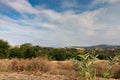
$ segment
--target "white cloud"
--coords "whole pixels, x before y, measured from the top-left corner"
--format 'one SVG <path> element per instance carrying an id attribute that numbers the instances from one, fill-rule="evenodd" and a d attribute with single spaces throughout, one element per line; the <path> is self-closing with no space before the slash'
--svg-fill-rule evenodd
<path id="1" fill-rule="evenodd" d="M 29 0 L 0 0 L 0 4 L 1 3 L 5 4 L 14 9 L 22 14 L 23 13 L 27 13 L 34 14 L 40 12 L 38 11 L 34 8 L 32 7 L 28 1 Z"/>
<path id="2" fill-rule="evenodd" d="M 0 37 L 1 38 L 8 40 L 12 44 L 18 44 L 26 42 L 31 42 L 31 43 L 43 45 L 48 46 L 66 46 L 81 45 L 79 46 L 85 45 L 100 44 L 104 43 L 109 44 L 116 44 L 120 43 L 120 38 L 118 37 L 120 33 L 120 20 L 119 22 L 120 16 L 119 17 L 120 11 L 118 10 L 120 7 L 118 2 L 110 5 L 105 8 L 100 9 L 93 11 L 86 11 L 82 13 L 78 14 L 77 14 L 73 11 L 68 11 L 60 13 L 50 9 L 40 9 L 40 10 L 33 7 L 27 2 L 29 1 L 21 0 L 14 0 L 14 2 L 10 2 L 10 0 L 2 0 L 2 4 L 3 3 L 11 7 L 17 11 L 18 11 L 24 16 L 29 16 L 24 13 L 33 14 L 35 15 L 34 18 L 30 19 L 25 17 L 21 19 L 17 20 L 17 21 L 11 18 L 6 16 L 0 15 L 0 27 L 6 26 L 4 27 L 9 28 L 10 28 L 10 31 L 6 32 L 0 31 L 1 36 Z M 104 1 L 106 0 L 102 0 Z M 116 1 L 118 0 L 114 0 Z M 18 8 L 17 6 L 18 4 Z"/>
<path id="3" fill-rule="evenodd" d="M 101 3 L 103 3 L 114 4 L 120 2 L 120 0 L 94 0 L 92 3 L 92 5 L 97 5 Z"/>

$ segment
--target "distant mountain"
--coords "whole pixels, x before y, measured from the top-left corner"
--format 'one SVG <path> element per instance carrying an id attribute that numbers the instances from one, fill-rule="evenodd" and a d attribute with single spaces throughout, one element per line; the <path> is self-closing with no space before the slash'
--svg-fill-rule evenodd
<path id="1" fill-rule="evenodd" d="M 72 48 L 81 48 L 90 49 L 94 49 L 98 48 L 107 49 L 115 48 L 115 49 L 119 48 L 120 50 L 120 45 L 112 45 L 100 44 L 101 45 L 96 45 L 84 47 L 76 46 L 72 46 Z"/>
<path id="2" fill-rule="evenodd" d="M 99 45 L 91 46 L 91 48 L 105 48 L 103 49 L 112 48 L 120 48 L 120 45 L 109 45 L 101 44 L 103 45 Z"/>

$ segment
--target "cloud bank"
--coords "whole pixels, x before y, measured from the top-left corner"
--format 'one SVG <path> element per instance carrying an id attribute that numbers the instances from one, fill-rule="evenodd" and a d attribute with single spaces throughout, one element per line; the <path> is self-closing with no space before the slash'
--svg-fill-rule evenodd
<path id="1" fill-rule="evenodd" d="M 99 44 L 114 44 L 112 45 L 119 44 L 120 42 L 120 36 L 119 38 L 120 30 L 120 15 L 119 17 L 120 11 L 119 12 L 120 4 L 119 6 L 120 2 L 119 0 L 103 0 L 97 1 L 99 0 L 95 0 L 87 7 L 95 7 L 95 6 L 103 3 L 107 3 L 108 5 L 104 7 L 98 8 L 94 10 L 86 10 L 77 14 L 76 11 L 72 10 L 67 10 L 62 12 L 58 12 L 52 9 L 46 9 L 43 7 L 39 5 L 36 7 L 35 5 L 34 7 L 30 4 L 28 0 L 1 0 L 0 3 L 1 4 L 5 6 L 6 7 L 0 7 L 0 9 L 4 9 L 3 8 L 7 10 L 8 8 L 17 12 L 11 15 L 11 16 L 3 14 L 0 13 L 0 34 L 1 34 L 0 38 L 7 40 L 11 43 L 9 44 L 15 45 L 24 43 L 29 42 L 33 44 L 37 44 L 43 46 L 61 47 L 70 46 L 85 46 Z M 60 4 L 65 6 L 63 7 L 76 7 L 75 4 L 77 3 L 71 4 L 70 5 L 66 2 L 64 4 Z M 15 16 L 19 18 L 16 19 L 12 18 Z M 19 17 L 18 14 L 16 13 L 19 13 Z"/>

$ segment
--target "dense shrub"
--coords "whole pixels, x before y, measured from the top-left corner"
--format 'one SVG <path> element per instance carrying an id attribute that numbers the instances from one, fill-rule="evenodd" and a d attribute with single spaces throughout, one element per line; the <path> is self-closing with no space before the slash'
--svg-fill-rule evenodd
<path id="1" fill-rule="evenodd" d="M 45 60 L 38 58 L 34 58 L 30 59 L 12 59 L 8 66 L 10 67 L 8 69 L 11 71 L 29 71 L 40 72 L 38 71 L 43 72 L 48 72 L 51 68 L 49 64 L 48 65 L 48 60 L 43 59 Z"/>
<path id="2" fill-rule="evenodd" d="M 10 49 L 9 59 L 10 58 L 22 58 L 22 54 L 20 49 L 18 48 L 12 48 L 14 49 Z"/>
<path id="3" fill-rule="evenodd" d="M 0 40 L 0 58 L 8 58 L 9 54 L 9 50 L 8 50 L 10 46 L 8 42 L 1 39 Z"/>

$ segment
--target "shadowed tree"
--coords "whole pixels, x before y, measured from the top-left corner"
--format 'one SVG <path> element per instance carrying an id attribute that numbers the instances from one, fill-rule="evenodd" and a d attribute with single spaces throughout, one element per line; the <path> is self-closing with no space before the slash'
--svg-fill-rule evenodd
<path id="1" fill-rule="evenodd" d="M 8 42 L 1 39 L 0 40 L 0 58 L 7 58 L 9 55 L 9 48 L 10 46 Z"/>

